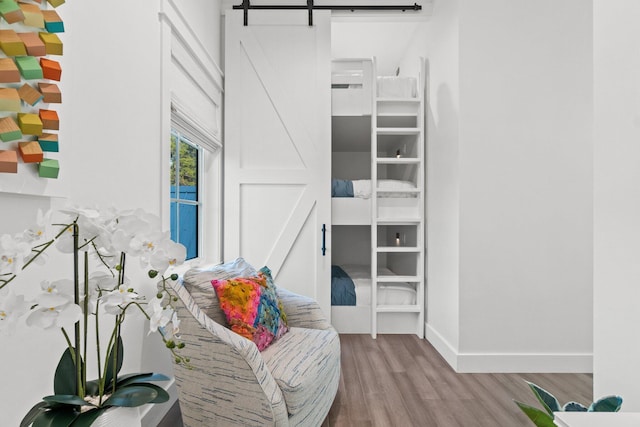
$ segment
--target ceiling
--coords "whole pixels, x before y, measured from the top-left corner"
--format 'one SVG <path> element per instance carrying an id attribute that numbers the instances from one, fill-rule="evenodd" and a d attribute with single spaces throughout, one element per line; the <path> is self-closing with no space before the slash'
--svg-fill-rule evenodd
<path id="1" fill-rule="evenodd" d="M 424 25 L 425 21 L 419 20 L 408 20 L 388 22 L 374 22 L 359 20 L 333 20 L 332 25 L 332 58 L 355 58 L 376 57 L 378 75 L 395 75 L 395 70 L 406 51 L 407 47 L 420 25 Z"/>

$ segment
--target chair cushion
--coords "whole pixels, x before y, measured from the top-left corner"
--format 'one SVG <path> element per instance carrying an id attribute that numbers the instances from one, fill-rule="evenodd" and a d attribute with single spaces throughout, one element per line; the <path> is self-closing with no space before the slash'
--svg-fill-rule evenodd
<path id="1" fill-rule="evenodd" d="M 270 270 L 266 267 L 262 268 L 257 276 L 240 277 L 224 280 L 213 280 L 212 285 L 216 292 L 221 307 L 226 316 L 227 322 L 231 330 L 253 341 L 261 352 L 275 340 L 279 338 L 287 332 L 286 316 L 282 304 L 278 298 L 275 285 L 270 277 Z"/>
<path id="2" fill-rule="evenodd" d="M 314 407 L 317 401 L 322 400 L 326 383 L 340 368 L 340 347 L 338 334 L 334 329 L 322 330 L 291 327 L 288 333 L 261 353 L 269 370 L 283 393 L 288 413 L 293 416 L 306 408 Z"/>
<path id="3" fill-rule="evenodd" d="M 214 321 L 222 325 L 226 325 L 226 318 L 224 312 L 221 310 L 216 293 L 211 284 L 212 280 L 220 280 L 246 276 L 253 276 L 257 274 L 256 270 L 242 258 L 237 259 L 221 264 L 203 268 L 193 268 L 184 273 L 183 284 L 186 289 L 191 295 L 194 301 L 203 312 Z"/>

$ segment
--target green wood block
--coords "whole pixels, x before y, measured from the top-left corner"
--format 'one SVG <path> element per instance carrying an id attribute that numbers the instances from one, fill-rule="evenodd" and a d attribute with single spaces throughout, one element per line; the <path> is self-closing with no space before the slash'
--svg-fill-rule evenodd
<path id="1" fill-rule="evenodd" d="M 6 117 L 1 119 L 0 120 L 0 139 L 4 142 L 13 141 L 21 138 L 22 134 L 19 127 L 11 117 Z"/>
<path id="2" fill-rule="evenodd" d="M 58 160 L 54 159 L 45 159 L 39 164 L 38 171 L 40 177 L 45 178 L 52 178 L 54 179 L 58 178 L 59 173 L 59 169 L 60 169 Z"/>
<path id="3" fill-rule="evenodd" d="M 17 66 L 23 78 L 28 80 L 35 79 L 43 79 L 43 72 L 38 60 L 36 57 L 28 56 L 23 56 L 21 57 L 16 57 L 15 60 Z"/>
<path id="4" fill-rule="evenodd" d="M 61 33 L 65 32 L 64 25 L 65 24 L 61 21 L 57 22 L 45 22 L 45 28 L 48 32 L 53 33 Z"/>
<path id="5" fill-rule="evenodd" d="M 23 13 L 18 4 L 13 0 L 2 0 L 0 3 L 0 15 L 9 23 L 15 23 L 23 21 L 25 18 Z"/>
<path id="6" fill-rule="evenodd" d="M 59 145 L 58 136 L 55 134 L 43 134 L 37 139 L 43 152 L 59 152 Z"/>

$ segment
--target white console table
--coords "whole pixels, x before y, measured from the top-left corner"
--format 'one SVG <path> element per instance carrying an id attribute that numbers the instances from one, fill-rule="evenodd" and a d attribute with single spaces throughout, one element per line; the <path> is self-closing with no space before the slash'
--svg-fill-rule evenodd
<path id="1" fill-rule="evenodd" d="M 558 427 L 636 427 L 640 426 L 640 413 L 631 413 L 619 412 L 615 413 L 597 412 L 557 412 L 554 421 Z"/>

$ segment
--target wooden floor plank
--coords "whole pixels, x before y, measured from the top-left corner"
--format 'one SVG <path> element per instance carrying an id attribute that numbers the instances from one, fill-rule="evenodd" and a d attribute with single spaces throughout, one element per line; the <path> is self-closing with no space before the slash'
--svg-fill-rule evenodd
<path id="1" fill-rule="evenodd" d="M 453 370 L 428 341 L 419 338 L 414 335 L 379 335 L 374 340 L 368 335 L 341 335 L 341 376 L 337 396 L 322 427 L 502 427 L 532 427 L 531 423 L 515 404 L 514 399 L 536 406 L 540 406 L 525 381 L 531 381 L 546 389 L 557 397 L 562 404 L 572 400 L 588 405 L 592 400 L 592 374 L 555 374 L 551 373 L 533 374 L 490 373 L 484 374 L 459 374 Z M 182 427 L 177 403 L 158 427 Z"/>

